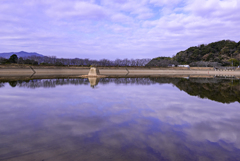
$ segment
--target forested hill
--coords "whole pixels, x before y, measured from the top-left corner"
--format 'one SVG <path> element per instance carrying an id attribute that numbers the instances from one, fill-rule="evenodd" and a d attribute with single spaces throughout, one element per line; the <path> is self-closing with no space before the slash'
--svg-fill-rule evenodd
<path id="1" fill-rule="evenodd" d="M 230 65 L 233 61 L 233 65 L 239 65 L 240 57 L 240 40 L 238 43 L 234 41 L 226 40 L 221 40 L 223 41 L 214 42 L 206 45 L 204 44 L 197 46 L 188 48 L 187 50 L 178 52 L 172 59 L 182 64 L 189 64 L 193 62 L 203 61 L 208 62 L 217 62 L 222 64 L 223 65 Z"/>

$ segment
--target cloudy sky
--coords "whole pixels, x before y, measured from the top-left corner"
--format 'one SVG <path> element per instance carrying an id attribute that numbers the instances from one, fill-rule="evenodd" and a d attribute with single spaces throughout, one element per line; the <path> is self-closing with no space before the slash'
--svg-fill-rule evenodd
<path id="1" fill-rule="evenodd" d="M 161 56 L 170 56 L 175 55 L 178 51 L 185 50 L 191 46 L 195 46 L 225 39 L 240 41 L 240 34 L 239 30 L 240 22 L 240 0 L 0 0 L 0 52 L 15 52 L 19 51 L 36 52 L 45 55 L 50 56 L 54 55 L 58 57 L 71 58 L 85 58 L 98 59 L 105 58 L 109 59 L 124 58 L 151 58 Z"/>

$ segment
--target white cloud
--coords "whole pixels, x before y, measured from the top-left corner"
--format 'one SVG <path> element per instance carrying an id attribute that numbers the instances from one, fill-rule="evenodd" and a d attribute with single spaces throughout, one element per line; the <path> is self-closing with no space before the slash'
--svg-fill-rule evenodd
<path id="1" fill-rule="evenodd" d="M 145 0 L 115 0 L 111 1 L 105 0 L 53 0 L 45 1 L 41 0 L 37 1 L 33 0 L 13 1 L 5 1 L 1 2 L 0 11 L 0 17 L 1 29 L 0 33 L 1 39 L 0 43 L 1 47 L 0 52 L 23 50 L 41 52 L 41 54 L 50 55 L 56 54 L 57 57 L 78 57 L 77 53 L 84 57 L 111 58 L 109 59 L 127 57 L 131 58 L 144 57 L 171 56 L 180 50 L 184 50 L 189 47 L 204 43 L 204 44 L 224 39 L 229 39 L 239 41 L 240 34 L 237 29 L 240 24 L 240 11 L 240 4 L 238 0 L 176 0 L 169 1 Z M 28 48 L 24 44 L 31 44 Z M 18 37 L 18 39 L 13 39 L 10 37 Z M 52 46 L 51 51 L 48 46 Z M 66 51 L 64 54 L 60 51 Z M 13 43 L 15 47 L 11 47 Z M 96 47 L 96 50 L 91 50 Z"/>
<path id="2" fill-rule="evenodd" d="M 129 16 L 125 15 L 121 13 L 115 13 L 117 14 L 113 14 L 111 17 L 111 19 L 113 22 L 117 22 L 125 24 L 129 24 L 134 23 L 134 19 Z"/>
<path id="3" fill-rule="evenodd" d="M 80 2 L 70 1 L 68 2 L 62 2 L 52 5 L 48 8 L 47 13 L 48 14 L 51 16 L 59 18 L 67 18 L 72 17 L 76 18 L 76 20 L 80 19 L 89 20 L 93 19 L 98 20 L 100 20 L 106 17 L 107 15 L 106 10 L 100 6 L 95 4 L 90 3 L 81 1 Z"/>
<path id="4" fill-rule="evenodd" d="M 183 2 L 183 0 L 159 0 L 161 1 L 157 0 L 149 0 L 149 2 L 155 5 L 162 6 L 175 6 L 179 4 L 181 2 Z"/>

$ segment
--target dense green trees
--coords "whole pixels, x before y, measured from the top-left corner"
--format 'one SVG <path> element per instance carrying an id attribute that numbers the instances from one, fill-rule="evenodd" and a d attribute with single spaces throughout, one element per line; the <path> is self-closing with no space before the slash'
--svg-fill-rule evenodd
<path id="1" fill-rule="evenodd" d="M 203 44 L 202 44 L 198 46 L 188 48 L 187 50 L 178 52 L 173 58 L 173 59 L 182 64 L 189 64 L 193 62 L 203 61 L 208 62 L 214 62 L 219 63 L 223 65 L 231 65 L 232 61 L 235 62 L 232 64 L 236 66 L 239 65 L 240 57 L 240 42 L 237 43 L 233 41 L 227 40 L 221 40 L 223 41 L 214 42 L 207 45 Z"/>
<path id="2" fill-rule="evenodd" d="M 202 67 L 211 66 L 232 66 L 230 65 L 236 66 L 240 65 L 240 41 L 237 43 L 233 41 L 227 40 L 223 40 L 221 41 L 215 42 L 205 45 L 207 44 L 202 44 L 197 46 L 191 47 L 190 46 L 187 50 L 178 52 L 173 58 L 167 57 L 158 57 L 151 60 L 146 66 L 167 66 L 170 64 L 176 64 L 174 65 L 183 64 L 190 64 L 190 66 L 204 66 Z"/>
<path id="3" fill-rule="evenodd" d="M 14 63 L 23 64 L 38 65 L 38 61 L 36 61 L 33 59 L 27 59 L 29 58 L 25 59 L 21 57 L 19 59 L 18 56 L 16 54 L 12 54 L 14 55 L 11 55 L 9 59 L 1 58 L 0 59 L 0 64 L 7 64 Z"/>
<path id="4" fill-rule="evenodd" d="M 229 59 L 230 64 L 233 66 L 239 66 L 240 65 L 238 60 L 234 58 L 230 58 L 232 59 Z"/>
<path id="5" fill-rule="evenodd" d="M 9 61 L 11 63 L 17 63 L 18 59 L 18 56 L 15 54 L 14 54 L 10 56 Z"/>

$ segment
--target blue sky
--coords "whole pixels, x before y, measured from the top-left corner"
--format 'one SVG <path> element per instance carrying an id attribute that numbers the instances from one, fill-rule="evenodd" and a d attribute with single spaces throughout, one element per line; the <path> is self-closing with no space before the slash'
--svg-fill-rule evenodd
<path id="1" fill-rule="evenodd" d="M 68 58 L 83 58 L 100 59 L 105 58 L 109 59 L 124 58 L 151 58 L 161 56 L 171 56 L 182 50 L 186 50 L 189 46 L 195 46 L 225 39 L 240 41 L 240 34 L 239 30 L 240 22 L 240 0 L 0 0 L 0 52 L 15 52 L 19 51 L 36 52 L 44 55 Z"/>

